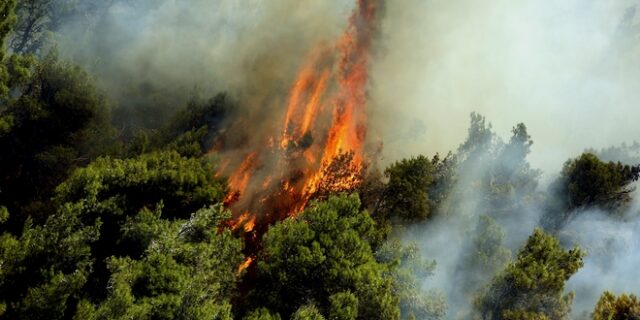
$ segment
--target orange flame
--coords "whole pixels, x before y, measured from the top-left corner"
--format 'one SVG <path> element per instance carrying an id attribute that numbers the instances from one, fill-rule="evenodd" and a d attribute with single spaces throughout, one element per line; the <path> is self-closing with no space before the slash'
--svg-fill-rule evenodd
<path id="1" fill-rule="evenodd" d="M 292 84 L 284 112 L 281 130 L 274 140 L 277 147 L 273 148 L 274 136 L 264 137 L 265 141 L 253 149 L 260 150 L 248 154 L 230 175 L 229 180 L 230 193 L 225 202 L 235 213 L 230 225 L 234 230 L 242 227 L 246 233 L 254 232 L 256 225 L 266 225 L 286 217 L 295 215 L 304 210 L 310 200 L 325 192 L 353 191 L 361 182 L 361 174 L 365 166 L 364 146 L 367 132 L 366 93 L 372 36 L 376 26 L 376 12 L 378 0 L 357 0 L 357 7 L 350 18 L 347 28 L 334 46 L 320 45 L 311 53 Z"/>
<path id="2" fill-rule="evenodd" d="M 238 276 L 245 270 L 254 262 L 255 258 L 250 256 L 251 257 L 246 257 L 243 263 L 239 265 L 236 274 Z"/>

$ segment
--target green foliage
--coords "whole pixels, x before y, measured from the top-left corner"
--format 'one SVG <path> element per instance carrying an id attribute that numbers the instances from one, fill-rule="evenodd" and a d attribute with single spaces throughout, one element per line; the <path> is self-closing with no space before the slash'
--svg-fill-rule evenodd
<path id="1" fill-rule="evenodd" d="M 231 236 L 231 231 L 218 231 L 219 223 L 230 216 L 219 206 L 198 210 L 220 201 L 225 189 L 223 182 L 214 178 L 211 165 L 200 160 L 180 157 L 176 152 L 159 152 L 125 160 L 100 158 L 86 168 L 79 169 L 66 181 L 57 188 L 55 202 L 59 209 L 42 225 L 33 225 L 29 219 L 19 238 L 5 232 L 0 239 L 0 301 L 4 302 L 8 318 L 52 319 L 69 318 L 75 309 L 77 319 L 148 318 L 162 319 L 183 318 L 201 319 L 216 315 L 224 319 L 231 319 L 230 303 L 235 287 L 237 265 L 242 261 L 240 241 Z"/>
<path id="2" fill-rule="evenodd" d="M 537 228 L 517 255 L 516 260 L 512 262 L 494 279 L 492 283 L 479 294 L 476 303 L 476 319 L 568 319 L 573 295 L 572 293 L 564 295 L 565 282 L 583 265 L 582 259 L 584 254 L 580 249 L 576 248 L 567 251 L 563 249 L 556 238 Z"/>
<path id="3" fill-rule="evenodd" d="M 234 103 L 226 94 L 222 93 L 207 101 L 201 101 L 196 98 L 192 98 L 187 105 L 179 110 L 167 120 L 164 126 L 157 130 L 147 131 L 141 129 L 129 138 L 128 149 L 126 153 L 129 157 L 152 151 L 163 150 L 174 150 L 186 157 L 199 157 L 206 154 L 223 132 L 226 124 L 224 120 L 233 110 Z"/>
<path id="4" fill-rule="evenodd" d="M 8 209 L 4 206 L 0 206 L 0 224 L 4 223 L 8 220 L 10 215 L 9 214 Z"/>
<path id="5" fill-rule="evenodd" d="M 62 208 L 59 216 L 50 217 L 45 227 L 32 225 L 28 220 L 19 238 L 5 232 L 0 238 L 0 262 L 3 267 L 0 273 L 0 300 L 8 306 L 5 315 L 8 319 L 61 319 L 75 299 L 79 298 L 92 268 L 93 261 L 90 246 L 99 236 L 100 223 L 84 227 L 80 222 L 76 210 L 69 208 Z"/>
<path id="6" fill-rule="evenodd" d="M 395 163 L 385 170 L 385 175 L 388 179 L 376 214 L 388 219 L 400 219 L 404 221 L 420 221 L 426 219 L 430 214 L 432 210 L 428 192 L 430 187 L 434 181 L 434 169 L 431 160 L 424 156 L 417 157 L 403 160 Z"/>
<path id="7" fill-rule="evenodd" d="M 616 297 L 612 292 L 605 291 L 600 298 L 595 307 L 592 317 L 593 320 L 636 320 L 640 319 L 640 300 L 634 295 L 622 294 Z"/>
<path id="8" fill-rule="evenodd" d="M 334 294 L 329 297 L 330 306 L 329 313 L 329 319 L 343 320 L 350 320 L 357 319 L 358 311 L 358 299 L 352 292 L 347 291 L 345 292 L 341 292 Z"/>
<path id="9" fill-rule="evenodd" d="M 106 157 L 97 159 L 88 167 L 79 169 L 57 188 L 55 200 L 58 203 L 72 203 L 87 202 L 92 205 L 86 209 L 89 216 L 95 219 L 97 214 L 103 213 L 105 209 L 114 208 L 113 204 L 118 204 L 112 214 L 117 215 L 124 213 L 136 212 L 142 208 L 153 206 L 161 201 L 164 205 L 164 213 L 168 218 L 181 217 L 204 206 L 221 202 L 226 192 L 226 186 L 224 180 L 216 178 L 213 166 L 207 161 L 194 158 L 184 158 L 174 151 L 164 151 L 140 155 L 136 158 L 122 160 Z"/>
<path id="10" fill-rule="evenodd" d="M 329 314 L 332 309 L 337 312 L 338 300 L 345 295 L 333 296 L 341 293 L 350 292 L 357 300 L 357 319 L 369 319 L 373 318 L 396 319 L 400 316 L 398 299 L 393 293 L 393 282 L 387 266 L 376 261 L 369 240 L 375 237 L 375 224 L 366 211 L 360 211 L 360 202 L 356 196 L 331 197 L 325 202 L 314 203 L 295 219 L 287 219 L 270 228 L 263 238 L 263 249 L 258 258 L 258 266 L 259 280 L 252 300 L 261 303 L 270 310 L 278 312 L 286 317 L 294 313 L 297 308 L 312 300 L 323 315 Z"/>
<path id="11" fill-rule="evenodd" d="M 77 67 L 59 60 L 52 54 L 37 64 L 34 74 L 30 76 L 17 98 L 9 104 L 8 108 L 0 111 L 0 149 L 12 151 L 0 158 L 0 203 L 6 204 L 13 213 L 15 220 L 11 224 L 11 228 L 19 228 L 29 213 L 37 223 L 42 223 L 51 212 L 51 206 L 47 204 L 56 185 L 63 181 L 74 168 L 87 163 L 93 158 L 104 151 L 103 147 L 111 135 L 108 110 L 104 100 L 98 93 L 89 77 Z M 16 64 L 29 63 L 13 59 Z"/>
<path id="12" fill-rule="evenodd" d="M 313 305 L 305 305 L 303 306 L 302 306 L 292 315 L 291 320 L 323 320 L 325 319 L 320 313 L 318 309 Z"/>
<path id="13" fill-rule="evenodd" d="M 155 225 L 156 230 L 152 233 L 145 233 L 153 236 L 153 240 L 148 246 L 142 258 L 137 261 L 129 257 L 121 258 L 113 256 L 108 259 L 108 268 L 111 274 L 109 282 L 109 292 L 105 300 L 94 309 L 87 306 L 83 309 L 83 315 L 93 319 L 232 319 L 230 302 L 235 288 L 235 270 L 242 259 L 240 242 L 233 238 L 229 229 L 218 234 L 217 227 L 222 218 L 229 217 L 219 208 L 200 209 L 187 221 L 179 220 L 172 222 L 163 221 L 158 214 Z M 149 221 L 142 221 L 139 230 L 149 230 Z"/>
<path id="14" fill-rule="evenodd" d="M 543 219 L 545 226 L 552 229 L 562 226 L 575 212 L 585 208 L 596 207 L 615 213 L 621 212 L 628 206 L 632 199 L 631 194 L 635 189 L 631 184 L 640 177 L 640 165 L 635 166 L 627 165 L 617 162 L 604 162 L 592 153 L 584 153 L 580 157 L 567 161 L 564 166 L 561 175 L 550 187 L 550 192 L 557 195 L 557 199 L 549 203 Z"/>
<path id="15" fill-rule="evenodd" d="M 630 193 L 634 190 L 629 185 L 640 177 L 640 166 L 633 166 L 612 162 L 602 162 L 594 154 L 585 153 L 578 158 L 568 161 L 563 168 L 561 180 L 563 189 L 566 193 L 566 205 L 569 210 L 582 207 L 595 206 L 600 206 L 604 208 L 617 208 L 627 203 L 631 200 Z"/>
<path id="16" fill-rule="evenodd" d="M 242 319 L 247 320 L 281 320 L 281 318 L 278 313 L 274 314 L 273 314 L 266 308 L 262 307 L 255 310 L 251 312 L 246 316 Z"/>

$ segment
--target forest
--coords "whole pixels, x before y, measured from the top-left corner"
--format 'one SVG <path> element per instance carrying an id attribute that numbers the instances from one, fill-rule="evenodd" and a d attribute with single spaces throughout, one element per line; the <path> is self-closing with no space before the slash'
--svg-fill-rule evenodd
<path id="1" fill-rule="evenodd" d="M 595 138 L 581 136 L 580 151 L 557 161 L 555 167 L 539 169 L 529 156 L 542 152 L 525 115 L 505 132 L 480 111 L 469 111 L 465 119 L 439 118 L 437 122 L 463 122 L 463 138 L 445 149 L 414 146 L 422 124 L 399 123 L 391 114 L 402 106 L 384 106 L 382 92 L 395 90 L 377 79 L 382 71 L 371 67 L 393 48 L 386 40 L 396 12 L 390 0 L 360 0 L 330 5 L 323 2 L 214 0 L 0 0 L 0 319 L 238 319 L 253 320 L 300 319 L 621 320 L 640 319 L 640 274 L 637 270 L 640 245 L 640 195 L 636 190 L 640 173 L 640 135 L 594 145 Z M 625 7 L 617 18 L 616 35 L 636 32 L 635 7 Z M 589 129 L 594 136 L 605 135 L 603 127 Z M 428 128 L 431 139 L 449 139 Z"/>

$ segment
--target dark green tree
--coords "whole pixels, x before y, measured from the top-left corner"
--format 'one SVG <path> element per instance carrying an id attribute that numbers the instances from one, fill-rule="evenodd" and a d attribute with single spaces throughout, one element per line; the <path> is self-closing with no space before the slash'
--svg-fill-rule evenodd
<path id="1" fill-rule="evenodd" d="M 568 161 L 563 168 L 561 180 L 566 208 L 570 210 L 583 207 L 596 206 L 612 209 L 618 208 L 626 204 L 631 200 L 630 193 L 634 190 L 630 185 L 632 182 L 637 181 L 640 176 L 640 165 L 636 166 L 624 165 L 620 163 L 610 162 L 603 162 L 595 155 L 586 153 L 575 159 Z"/>
<path id="2" fill-rule="evenodd" d="M 302 306 L 292 315 L 291 320 L 325 320 L 325 317 L 323 317 L 319 310 L 313 305 L 305 305 L 303 306 Z"/>
<path id="3" fill-rule="evenodd" d="M 556 238 L 543 232 L 539 229 L 535 229 L 533 233 L 518 254 L 515 260 L 508 265 L 501 273 L 497 275 L 491 284 L 481 291 L 475 303 L 476 311 L 475 317 L 479 319 L 568 319 L 573 297 L 573 293 L 564 294 L 565 282 L 583 266 L 582 260 L 584 253 L 578 248 L 564 250 Z"/>
<path id="4" fill-rule="evenodd" d="M 224 182 L 215 178 L 212 166 L 203 160 L 182 158 L 175 151 L 148 154 L 125 160 L 99 158 L 86 168 L 76 170 L 73 175 L 57 188 L 54 202 L 57 207 L 55 214 L 49 216 L 43 225 L 35 225 L 28 220 L 19 238 L 5 232 L 0 239 L 0 299 L 5 305 L 7 319 L 69 319 L 77 310 L 79 319 L 95 317 L 100 319 L 128 317 L 168 319 L 188 314 L 198 318 L 211 311 L 227 316 L 230 307 L 227 300 L 232 296 L 237 265 L 242 260 L 240 242 L 227 231 L 218 231 L 218 224 L 229 216 L 219 207 L 200 210 L 220 202 L 226 190 Z"/>
<path id="5" fill-rule="evenodd" d="M 571 218 L 573 214 L 583 209 L 596 207 L 607 210 L 612 213 L 621 212 L 628 206 L 632 199 L 631 194 L 635 189 L 631 184 L 640 177 L 640 165 L 633 166 L 615 162 L 604 162 L 592 153 L 584 153 L 579 157 L 566 162 L 559 178 L 550 185 L 550 193 L 557 195 L 548 205 L 542 222 L 544 226 L 552 230 L 560 227 Z"/>
<path id="6" fill-rule="evenodd" d="M 492 129 L 492 125 L 486 121 L 486 117 L 474 112 L 470 116 L 470 123 L 466 140 L 459 147 L 457 151 L 457 156 L 461 165 L 467 164 L 471 165 L 475 162 L 481 161 L 493 152 L 494 152 L 495 146 L 496 136 Z"/>
<path id="7" fill-rule="evenodd" d="M 400 219 L 400 221 L 414 222 L 423 220 L 428 218 L 433 209 L 431 203 L 429 196 L 429 189 L 434 181 L 434 168 L 431 160 L 422 155 L 414 158 L 405 159 L 395 163 L 388 167 L 385 171 L 385 176 L 388 180 L 383 192 L 381 199 L 375 214 L 379 215 L 385 219 Z"/>
<path id="8" fill-rule="evenodd" d="M 22 86 L 13 88 L 18 96 L 10 101 L 7 108 L 0 110 L 0 122 L 3 122 L 0 131 L 0 149 L 12 151 L 0 156 L 0 202 L 6 205 L 12 213 L 14 219 L 6 226 L 10 228 L 19 228 L 27 215 L 31 215 L 36 223 L 42 223 L 51 212 L 52 207 L 48 202 L 56 186 L 63 181 L 74 168 L 84 165 L 101 153 L 104 153 L 113 136 L 109 120 L 109 112 L 104 99 L 95 88 L 91 79 L 78 67 L 59 61 L 54 53 L 36 64 L 34 72 Z"/>
<path id="9" fill-rule="evenodd" d="M 270 228 L 263 238 L 263 249 L 258 258 L 258 283 L 250 301 L 254 301 L 274 312 L 278 312 L 286 318 L 295 313 L 298 308 L 313 302 L 323 316 L 332 312 L 354 316 L 358 319 L 370 319 L 374 318 L 395 319 L 400 317 L 399 299 L 393 292 L 393 280 L 389 275 L 388 265 L 377 262 L 369 242 L 376 237 L 374 222 L 365 211 L 360 211 L 360 202 L 356 196 L 331 197 L 325 202 L 314 203 L 295 219 L 287 219 Z M 357 311 L 352 309 L 357 305 Z"/>
<path id="10" fill-rule="evenodd" d="M 245 320 L 281 320 L 281 318 L 278 313 L 274 314 L 272 313 L 266 308 L 262 307 L 252 311 L 242 318 Z"/>
<path id="11" fill-rule="evenodd" d="M 230 299 L 233 298 L 236 282 L 235 270 L 242 260 L 241 242 L 233 237 L 230 230 L 218 231 L 219 222 L 231 216 L 218 206 L 200 210 L 193 214 L 189 220 L 180 219 L 172 221 L 162 219 L 161 209 L 154 212 L 145 210 L 127 221 L 123 228 L 125 232 L 124 238 L 132 238 L 148 245 L 141 259 L 112 256 L 106 260 L 110 275 L 107 298 L 95 306 L 88 300 L 80 301 L 75 319 L 232 319 Z"/>
<path id="12" fill-rule="evenodd" d="M 352 292 L 347 291 L 336 293 L 329 297 L 330 306 L 329 315 L 328 319 L 345 320 L 357 319 L 358 309 L 358 299 Z"/>

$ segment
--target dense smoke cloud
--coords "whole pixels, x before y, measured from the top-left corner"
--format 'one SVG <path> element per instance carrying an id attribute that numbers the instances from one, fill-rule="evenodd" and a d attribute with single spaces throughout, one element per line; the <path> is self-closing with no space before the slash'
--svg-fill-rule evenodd
<path id="1" fill-rule="evenodd" d="M 590 312 L 603 291 L 608 290 L 617 293 L 629 292 L 637 294 L 640 286 L 640 272 L 637 267 L 640 262 L 640 256 L 636 253 L 640 252 L 640 214 L 640 203 L 637 199 L 639 195 L 637 190 L 634 195 L 636 200 L 630 209 L 619 219 L 612 219 L 610 213 L 597 210 L 592 210 L 582 213 L 564 229 L 559 238 L 568 245 L 576 243 L 586 250 L 585 266 L 568 283 L 568 289 L 577 292 L 574 308 L 576 316 L 586 312 Z"/>
<path id="2" fill-rule="evenodd" d="M 388 2 L 377 53 L 372 65 L 373 78 L 370 90 L 372 121 L 379 130 L 369 131 L 383 138 L 388 161 L 412 154 L 446 152 L 454 148 L 463 138 L 469 112 L 476 111 L 488 117 L 498 132 L 507 132 L 516 122 L 525 122 L 536 141 L 531 161 L 547 173 L 556 171 L 564 160 L 588 147 L 602 148 L 625 141 L 632 142 L 640 133 L 632 120 L 640 115 L 635 103 L 640 97 L 640 65 L 637 61 L 639 28 L 632 1 L 494 1 L 482 4 L 472 1 L 414 1 Z M 290 1 L 190 0 L 186 1 L 164 0 L 160 1 L 115 1 L 88 32 L 72 23 L 67 29 L 73 35 L 63 38 L 60 47 L 65 54 L 82 60 L 97 75 L 111 95 L 128 105 L 157 104 L 172 108 L 180 106 L 195 89 L 209 96 L 215 91 L 230 90 L 247 99 L 246 105 L 256 108 L 270 104 L 283 105 L 283 100 L 265 102 L 265 98 L 285 97 L 295 73 L 311 48 L 317 43 L 333 41 L 344 28 L 354 1 Z M 148 93 L 143 99 L 131 91 Z"/>
<path id="3" fill-rule="evenodd" d="M 385 127 L 385 151 L 391 159 L 418 152 L 445 152 L 454 148 L 464 137 L 467 124 L 464 120 L 471 111 L 477 111 L 491 120 L 497 132 L 506 133 L 516 123 L 525 122 L 536 142 L 531 157 L 533 165 L 545 169 L 546 174 L 558 171 L 563 161 L 589 147 L 600 148 L 625 141 L 630 142 L 640 137 L 640 128 L 634 123 L 640 114 L 637 102 L 640 97 L 640 63 L 636 58 L 639 50 L 640 18 L 635 12 L 636 1 L 509 1 L 503 0 L 486 2 L 468 1 L 416 1 L 389 2 L 384 27 L 384 54 L 373 66 L 375 86 L 372 91 L 373 100 L 380 109 L 389 111 L 377 118 Z"/>
<path id="4" fill-rule="evenodd" d="M 121 107 L 151 109 L 169 114 L 176 108 L 181 107 L 194 91 L 207 97 L 221 91 L 228 91 L 250 111 L 268 107 L 272 104 L 283 105 L 293 76 L 313 45 L 332 40 L 343 30 L 353 3 L 347 1 L 342 5 L 331 4 L 325 1 L 302 2 L 289 0 L 265 1 L 209 0 L 113 1 L 96 19 L 88 31 L 73 23 L 67 26 L 59 46 L 63 54 L 83 63 L 101 81 L 102 85 Z"/>

